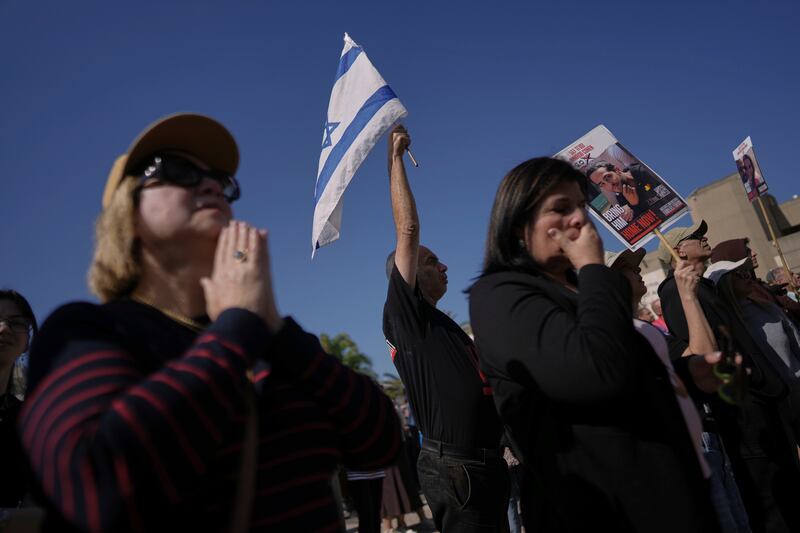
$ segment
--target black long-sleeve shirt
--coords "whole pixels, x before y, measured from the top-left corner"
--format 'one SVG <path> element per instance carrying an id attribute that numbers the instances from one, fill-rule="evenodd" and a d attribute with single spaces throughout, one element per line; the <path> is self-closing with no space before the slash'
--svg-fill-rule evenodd
<path id="1" fill-rule="evenodd" d="M 50 512 L 49 525 L 54 530 L 122 531 L 129 530 L 219 531 L 227 528 L 240 465 L 245 410 L 244 395 L 248 369 L 253 366 L 259 419 L 258 466 L 251 524 L 252 531 L 335 531 L 341 528 L 330 481 L 337 463 L 359 468 L 378 468 L 392 462 L 400 446 L 399 424 L 390 401 L 369 378 L 355 373 L 322 351 L 317 340 L 288 318 L 280 331 L 272 337 L 261 319 L 246 310 L 229 309 L 199 335 L 150 307 L 126 299 L 104 305 L 72 304 L 60 308 L 44 323 L 31 352 L 30 393 L 21 416 L 20 430 L 38 489 Z"/>
<path id="2" fill-rule="evenodd" d="M 578 273 L 578 294 L 544 277 L 520 272 L 499 272 L 483 276 L 470 290 L 470 318 L 485 371 L 494 391 L 495 402 L 521 462 L 532 471 L 531 482 L 523 491 L 522 500 L 526 510 L 526 528 L 545 531 L 588 531 L 600 525 L 611 530 L 642 531 L 715 531 L 714 517 L 693 444 L 666 370 L 650 344 L 632 326 L 630 286 L 622 275 L 602 265 L 587 265 Z"/>

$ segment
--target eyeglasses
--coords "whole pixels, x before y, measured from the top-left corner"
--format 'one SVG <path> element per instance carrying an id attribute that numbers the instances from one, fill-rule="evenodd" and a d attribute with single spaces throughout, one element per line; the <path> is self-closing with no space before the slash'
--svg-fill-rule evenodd
<path id="1" fill-rule="evenodd" d="M 14 317 L 5 317 L 7 318 L 0 317 L 0 324 L 5 323 L 10 330 L 15 333 L 23 333 L 27 332 L 30 326 L 27 320 L 22 318 Z"/>
<path id="2" fill-rule="evenodd" d="M 240 186 L 234 177 L 215 170 L 204 170 L 183 157 L 172 155 L 158 155 L 154 157 L 139 177 L 143 185 L 146 180 L 152 179 L 186 188 L 196 187 L 206 177 L 219 183 L 222 187 L 223 196 L 229 204 L 240 198 Z"/>
<path id="3" fill-rule="evenodd" d="M 689 241 L 695 240 L 701 243 L 708 242 L 708 238 L 704 236 L 702 236 L 690 235 L 680 240 L 678 244 Z"/>

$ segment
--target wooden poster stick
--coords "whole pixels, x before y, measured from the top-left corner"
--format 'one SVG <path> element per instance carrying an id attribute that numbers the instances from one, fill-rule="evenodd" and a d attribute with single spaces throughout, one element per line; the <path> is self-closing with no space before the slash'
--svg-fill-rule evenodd
<path id="1" fill-rule="evenodd" d="M 680 258 L 675 251 L 673 246 L 671 246 L 662 233 L 657 227 L 654 232 L 664 246 L 669 250 L 671 255 L 676 262 L 676 263 L 680 261 Z"/>

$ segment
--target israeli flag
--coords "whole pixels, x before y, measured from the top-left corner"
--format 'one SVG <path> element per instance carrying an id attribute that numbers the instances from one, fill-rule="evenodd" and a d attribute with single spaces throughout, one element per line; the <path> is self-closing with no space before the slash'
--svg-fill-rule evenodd
<path id="1" fill-rule="evenodd" d="M 343 194 L 354 175 L 379 138 L 398 120 L 408 115 L 406 109 L 369 60 L 362 48 L 345 33 L 344 43 L 324 125 L 320 158 L 314 198 L 315 206 L 312 233 L 312 259 L 317 249 L 339 239 L 342 214 Z"/>

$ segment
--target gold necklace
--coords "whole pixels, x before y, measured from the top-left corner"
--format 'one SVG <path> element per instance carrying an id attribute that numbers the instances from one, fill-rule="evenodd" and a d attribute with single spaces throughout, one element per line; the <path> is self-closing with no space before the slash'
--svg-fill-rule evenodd
<path id="1" fill-rule="evenodd" d="M 133 294 L 130 298 L 135 301 L 148 306 L 160 312 L 166 316 L 195 332 L 202 332 L 205 328 L 202 324 L 186 316 L 164 308 L 157 305 L 147 299 Z"/>
<path id="2" fill-rule="evenodd" d="M 158 311 L 184 326 L 196 332 L 202 332 L 205 328 L 203 325 L 192 319 L 183 315 L 161 307 L 142 297 L 133 295 L 132 294 L 131 299 L 137 302 L 148 306 Z M 249 368 L 246 372 L 248 379 L 252 382 L 254 379 L 254 374 L 252 368 Z"/>

